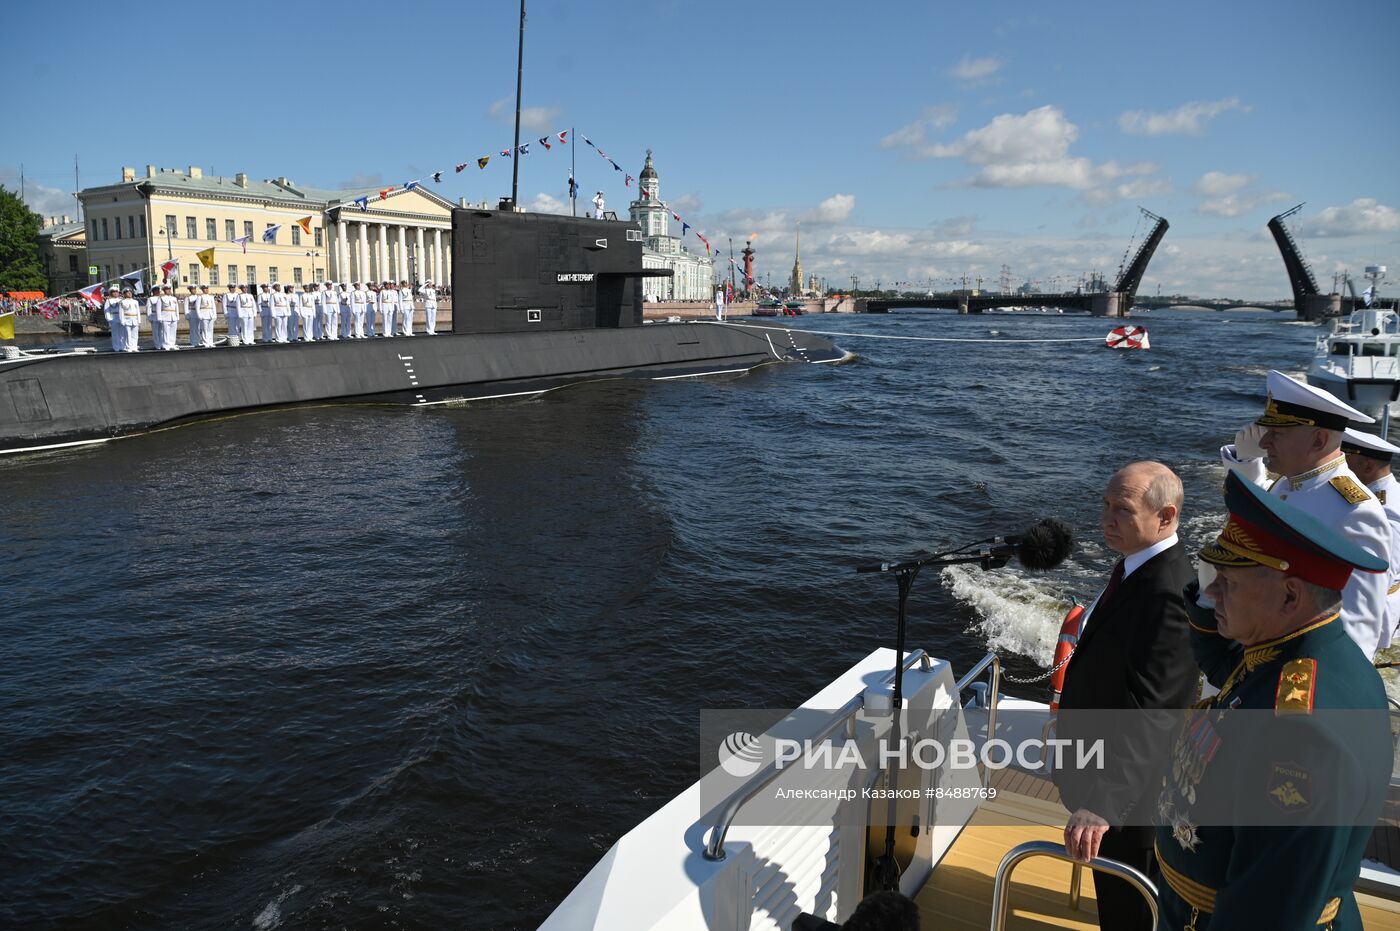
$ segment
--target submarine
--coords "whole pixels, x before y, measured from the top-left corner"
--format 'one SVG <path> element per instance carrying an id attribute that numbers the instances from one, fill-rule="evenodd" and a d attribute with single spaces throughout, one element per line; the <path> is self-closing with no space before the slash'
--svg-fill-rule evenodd
<path id="1" fill-rule="evenodd" d="M 34 452 L 104 442 L 228 413 L 276 409 L 308 403 L 389 403 L 422 407 L 537 394 L 579 382 L 617 378 L 670 379 L 746 372 L 758 366 L 782 362 L 825 363 L 842 361 L 847 354 L 822 337 L 783 327 L 704 322 L 643 323 L 641 278 L 671 272 L 643 267 L 641 230 L 632 222 L 473 208 L 455 208 L 452 216 L 453 304 L 450 330 L 427 336 L 186 348 L 176 352 L 53 351 L 28 353 L 8 346 L 0 360 L 0 453 Z"/>

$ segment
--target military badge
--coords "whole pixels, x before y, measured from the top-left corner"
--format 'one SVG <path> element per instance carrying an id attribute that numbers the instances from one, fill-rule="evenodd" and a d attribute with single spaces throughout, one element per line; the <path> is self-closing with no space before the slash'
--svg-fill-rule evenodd
<path id="1" fill-rule="evenodd" d="M 1282 810 L 1292 813 L 1305 811 L 1311 806 L 1312 790 L 1310 774 L 1295 764 L 1289 763 L 1274 763 L 1271 772 L 1266 790 L 1271 803 Z"/>
<path id="2" fill-rule="evenodd" d="M 1316 667 L 1316 660 L 1309 658 L 1293 659 L 1285 664 L 1281 672 L 1276 697 L 1275 715 L 1298 714 L 1310 714 L 1313 707 Z"/>
<path id="3" fill-rule="evenodd" d="M 1192 824 L 1183 817 L 1177 816 L 1172 819 L 1172 835 L 1185 852 L 1194 852 L 1201 842 L 1197 832 L 1196 826 Z"/>

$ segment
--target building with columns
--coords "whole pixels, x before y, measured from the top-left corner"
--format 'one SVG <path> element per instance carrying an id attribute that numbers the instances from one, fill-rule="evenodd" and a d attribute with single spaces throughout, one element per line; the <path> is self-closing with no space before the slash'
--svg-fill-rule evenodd
<path id="1" fill-rule="evenodd" d="M 630 203 L 630 218 L 641 225 L 643 240 L 643 268 L 670 268 L 673 273 L 671 278 L 648 277 L 643 279 L 643 299 L 647 301 L 687 300 L 711 301 L 714 296 L 714 264 L 712 258 L 699 256 L 688 251 L 681 239 L 669 234 L 670 210 L 659 197 L 659 176 L 654 168 L 651 150 L 647 150 L 646 160 L 639 178 L 639 189 L 646 194 Z"/>
<path id="2" fill-rule="evenodd" d="M 131 271 L 148 267 L 157 278 L 159 266 L 170 258 L 177 263 L 179 287 L 304 283 L 315 281 L 432 281 L 451 284 L 451 201 L 432 192 L 429 187 L 333 190 L 298 185 L 285 177 L 258 182 L 241 173 L 231 178 L 207 175 L 193 166 L 184 171 L 147 166 L 142 179 L 133 168 L 123 168 L 121 183 L 82 190 L 79 195 L 84 208 L 87 263 L 99 267 L 98 281 L 110 282 Z M 213 269 L 205 269 L 196 254 L 211 247 L 215 249 Z M 263 235 L 270 227 L 278 227 L 270 242 Z M 309 216 L 309 233 L 298 222 Z M 364 210 L 354 202 L 366 197 Z"/>

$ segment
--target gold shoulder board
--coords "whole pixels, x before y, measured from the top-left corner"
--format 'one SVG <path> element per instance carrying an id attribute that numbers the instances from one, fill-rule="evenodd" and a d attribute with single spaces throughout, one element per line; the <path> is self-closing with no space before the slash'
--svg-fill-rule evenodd
<path id="1" fill-rule="evenodd" d="M 1351 504 L 1356 505 L 1371 497 L 1371 493 L 1348 476 L 1339 476 L 1330 480 L 1329 484 Z"/>
<path id="2" fill-rule="evenodd" d="M 1385 489 L 1381 489 L 1373 492 L 1382 505 L 1386 504 L 1386 495 L 1387 493 Z"/>
<path id="3" fill-rule="evenodd" d="M 1301 658 L 1289 661 L 1284 666 L 1281 673 L 1276 698 L 1276 715 L 1289 714 L 1310 714 L 1313 706 L 1316 670 L 1316 660 L 1309 658 Z"/>

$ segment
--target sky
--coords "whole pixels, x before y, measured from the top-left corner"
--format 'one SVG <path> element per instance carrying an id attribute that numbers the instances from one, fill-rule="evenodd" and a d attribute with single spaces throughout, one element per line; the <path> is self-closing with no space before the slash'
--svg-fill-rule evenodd
<path id="1" fill-rule="evenodd" d="M 664 202 L 726 254 L 752 238 L 759 279 L 788 280 L 800 223 L 803 268 L 835 287 L 949 287 L 967 279 L 994 288 L 1002 277 L 1057 291 L 1096 271 L 1111 279 L 1148 230 L 1139 205 L 1172 223 L 1140 292 L 1265 299 L 1290 297 L 1283 266 L 1264 224 L 1275 214 L 1303 202 L 1293 227 L 1324 290 L 1338 272 L 1384 263 L 1392 272 L 1381 293 L 1400 293 L 1399 3 L 1240 0 L 1151 4 L 1092 2 L 728 2 L 527 0 L 522 142 L 570 128 L 620 164 L 621 173 L 581 143 L 573 153 L 583 194 L 603 189 L 609 209 L 625 211 L 648 148 L 653 150 Z M 23 165 L 26 199 L 42 215 L 74 213 L 74 156 L 85 187 L 117 182 L 121 167 L 152 164 L 334 187 L 401 184 L 445 169 L 438 193 L 492 203 L 510 193 L 514 98 L 518 1 L 228 4 L 144 3 L 136 30 L 127 8 L 107 3 L 18 1 L 6 11 L 8 33 L 29 38 L 7 51 L 9 87 L 0 99 L 0 183 L 17 190 Z M 570 147 L 533 144 L 520 161 L 520 201 L 530 209 L 566 213 Z"/>

